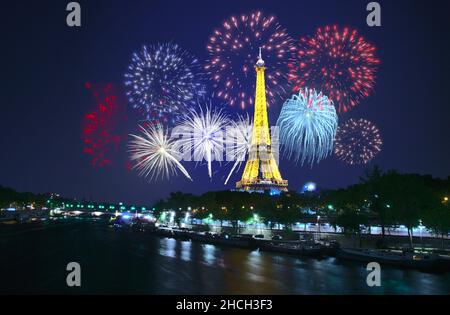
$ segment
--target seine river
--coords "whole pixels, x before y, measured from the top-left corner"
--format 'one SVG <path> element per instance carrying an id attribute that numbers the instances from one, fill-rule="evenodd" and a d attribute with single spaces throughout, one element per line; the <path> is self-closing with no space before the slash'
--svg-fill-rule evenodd
<path id="1" fill-rule="evenodd" d="M 382 268 L 382 287 L 371 288 L 366 285 L 367 272 L 362 264 L 343 262 L 331 257 L 322 260 L 302 258 L 233 248 L 224 248 L 197 243 L 155 237 L 126 230 L 110 228 L 103 222 L 82 221 L 63 225 L 52 223 L 36 226 L 0 226 L 0 294 L 34 294 L 450 294 L 450 274 L 432 274 L 409 270 L 405 271 L 388 268 Z M 78 262 L 81 266 L 81 288 L 69 288 L 66 284 L 66 267 L 69 262 Z"/>

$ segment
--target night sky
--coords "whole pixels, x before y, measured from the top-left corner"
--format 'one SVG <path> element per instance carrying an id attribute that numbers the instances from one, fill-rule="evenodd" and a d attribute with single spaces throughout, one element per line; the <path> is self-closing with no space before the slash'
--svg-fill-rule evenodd
<path id="1" fill-rule="evenodd" d="M 242 173 L 235 175 L 226 188 L 223 183 L 230 165 L 214 165 L 215 176 L 210 180 L 205 166 L 184 163 L 196 182 L 191 183 L 182 176 L 152 184 L 124 167 L 127 156 L 124 147 L 118 155 L 118 163 L 112 167 L 96 168 L 91 166 L 89 157 L 83 153 L 81 134 L 83 117 L 95 105 L 85 86 L 85 82 L 112 82 L 123 90 L 123 76 L 133 52 L 148 44 L 174 41 L 203 60 L 207 58 L 206 43 L 211 31 L 231 15 L 261 10 L 266 14 L 274 14 L 293 38 L 313 33 L 320 25 L 335 24 L 357 28 L 366 39 L 377 47 L 381 63 L 374 93 L 355 109 L 342 116 L 342 121 L 351 118 L 365 118 L 375 123 L 380 129 L 384 143 L 382 151 L 369 165 L 378 164 L 381 168 L 446 177 L 450 175 L 449 150 L 449 131 L 450 103 L 447 96 L 450 86 L 449 42 L 448 1 L 380 1 L 382 8 L 382 27 L 369 28 L 366 24 L 366 6 L 369 1 L 337 0 L 249 1 L 239 0 L 213 1 L 99 0 L 81 1 L 83 26 L 79 29 L 66 27 L 66 6 L 69 1 L 19 1 L 2 4 L 2 63 L 0 145 L 1 149 L 0 184 L 20 191 L 43 192 L 57 192 L 64 196 L 117 202 L 150 203 L 177 190 L 196 193 L 232 188 Z M 320 187 L 335 188 L 357 183 L 366 166 L 348 166 L 331 157 L 312 168 L 296 166 L 286 160 L 281 160 L 280 171 L 294 191 L 310 180 L 317 182 Z M 125 130 L 133 133 L 137 127 L 136 116 L 129 106 Z M 236 110 L 227 108 L 232 116 Z M 271 117 L 271 125 L 276 118 Z"/>

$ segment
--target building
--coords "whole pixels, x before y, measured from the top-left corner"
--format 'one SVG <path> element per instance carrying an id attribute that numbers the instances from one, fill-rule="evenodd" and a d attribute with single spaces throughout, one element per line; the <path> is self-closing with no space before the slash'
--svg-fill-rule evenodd
<path id="1" fill-rule="evenodd" d="M 265 83 L 265 63 L 262 58 L 261 47 L 260 50 L 258 60 L 255 67 L 256 73 L 256 88 L 255 99 L 254 118 L 251 145 L 242 178 L 236 185 L 237 189 L 245 191 L 268 191 L 275 193 L 282 191 L 287 191 L 288 182 L 282 178 L 272 151 L 268 120 L 266 96 Z"/>

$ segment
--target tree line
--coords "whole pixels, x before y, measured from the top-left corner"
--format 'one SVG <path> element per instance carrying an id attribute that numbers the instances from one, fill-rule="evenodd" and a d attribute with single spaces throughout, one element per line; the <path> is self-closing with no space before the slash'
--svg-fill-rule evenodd
<path id="1" fill-rule="evenodd" d="M 189 210 L 193 218 L 205 219 L 209 216 L 220 222 L 227 220 L 237 226 L 239 221 L 245 222 L 257 215 L 270 229 L 276 224 L 283 224 L 288 230 L 297 222 L 309 222 L 314 221 L 316 217 L 321 217 L 335 227 L 339 226 L 346 234 L 361 234 L 362 230 L 374 225 L 381 227 L 382 239 L 386 234 L 386 229 L 402 225 L 406 227 L 411 243 L 413 236 L 413 229 L 422 226 L 426 227 L 442 239 L 450 233 L 450 212 L 449 205 L 450 177 L 443 179 L 434 178 L 428 175 L 408 174 L 402 174 L 393 170 L 384 172 L 377 166 L 364 172 L 358 184 L 343 189 L 329 190 L 324 190 L 317 193 L 298 193 L 290 191 L 273 197 L 268 193 L 249 193 L 237 191 L 224 191 L 208 192 L 199 196 L 178 192 L 172 193 L 168 198 L 158 201 L 154 206 L 157 213 L 169 210 L 175 211 L 177 218 L 183 218 L 182 214 Z"/>
<path id="2" fill-rule="evenodd" d="M 24 208 L 28 205 L 33 204 L 37 208 L 44 207 L 45 203 L 49 196 L 48 194 L 36 194 L 29 192 L 18 192 L 10 188 L 0 186 L 0 208 L 6 208 L 11 206 L 14 207 Z"/>

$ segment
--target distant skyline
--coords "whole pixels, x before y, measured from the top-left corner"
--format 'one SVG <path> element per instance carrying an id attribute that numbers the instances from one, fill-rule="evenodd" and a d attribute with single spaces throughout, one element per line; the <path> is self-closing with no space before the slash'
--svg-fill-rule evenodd
<path id="1" fill-rule="evenodd" d="M 198 194 L 211 190 L 232 189 L 242 175 L 243 167 L 230 180 L 227 186 L 223 184 L 232 164 L 213 165 L 214 176 L 210 181 L 205 164 L 183 163 L 193 177 L 194 183 L 181 176 L 152 184 L 126 168 L 127 152 L 123 141 L 115 166 L 102 168 L 91 167 L 89 157 L 84 154 L 81 137 L 83 116 L 95 105 L 84 83 L 112 83 L 124 94 L 124 74 L 134 52 L 143 46 L 172 41 L 197 56 L 202 62 L 207 58 L 206 43 L 211 32 L 230 16 L 259 10 L 268 15 L 273 14 L 294 39 L 313 33 L 320 26 L 337 24 L 358 29 L 365 39 L 377 47 L 377 55 L 381 60 L 374 92 L 354 109 L 338 117 L 342 120 L 365 118 L 378 126 L 383 140 L 383 149 L 368 166 L 348 166 L 332 156 L 312 167 L 297 165 L 283 158 L 279 163 L 282 177 L 289 180 L 289 188 L 296 191 L 309 181 L 313 181 L 321 188 L 337 188 L 357 183 L 366 168 L 378 164 L 383 170 L 394 169 L 406 173 L 430 174 L 435 177 L 446 178 L 450 175 L 449 124 L 450 110 L 447 90 L 450 85 L 448 52 L 450 43 L 446 38 L 450 30 L 447 21 L 449 1 L 378 1 L 382 8 L 382 26 L 370 28 L 366 23 L 368 1 L 353 0 L 285 1 L 266 0 L 256 1 L 231 0 L 223 2 L 194 0 L 190 1 L 173 0 L 153 1 L 96 0 L 80 2 L 82 9 L 82 28 L 70 29 L 65 23 L 67 1 L 29 1 L 4 4 L 5 16 L 2 20 L 6 47 L 3 62 L 1 133 L 2 163 L 0 167 L 0 184 L 22 192 L 27 191 L 36 193 L 55 192 L 64 196 L 104 201 L 149 204 L 177 190 Z M 127 119 L 123 128 L 126 135 L 137 131 L 138 114 L 126 103 Z M 270 124 L 274 125 L 283 100 L 270 110 Z M 225 106 L 224 110 L 234 117 L 243 110 Z M 246 110 L 252 117 L 252 107 Z"/>

